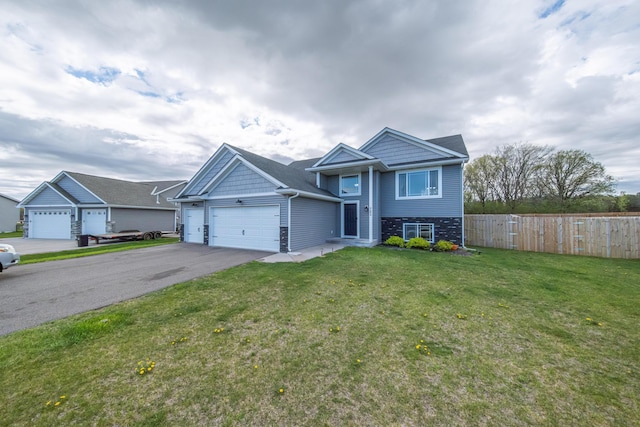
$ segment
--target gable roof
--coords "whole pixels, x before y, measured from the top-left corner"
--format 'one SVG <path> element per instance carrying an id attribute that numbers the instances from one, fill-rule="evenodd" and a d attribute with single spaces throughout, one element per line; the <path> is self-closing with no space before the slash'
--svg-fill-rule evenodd
<path id="1" fill-rule="evenodd" d="M 469 155 L 466 146 L 461 134 L 454 135 L 426 140 L 425 141 L 442 147 L 448 150 L 454 151 L 461 154 L 465 155 L 467 158 Z"/>
<path id="2" fill-rule="evenodd" d="M 62 171 L 50 182 L 45 181 L 19 203 L 22 206 L 26 205 L 46 188 L 51 189 L 74 205 L 82 205 L 81 202 L 58 184 L 63 178 L 68 177 L 99 200 L 98 204 L 103 203 L 110 206 L 151 208 L 160 209 L 175 209 L 174 204 L 167 201 L 172 191 L 177 192 L 187 181 L 165 181 L 134 182 L 102 177 L 74 172 Z"/>
<path id="3" fill-rule="evenodd" d="M 374 160 L 374 157 L 370 155 L 343 143 L 340 143 L 331 150 L 310 167 L 318 167 L 324 164 L 334 164 L 360 161 L 367 160 Z M 345 160 L 331 163 L 331 160 L 339 157 L 342 154 Z"/>
<path id="4" fill-rule="evenodd" d="M 80 201 L 69 193 L 64 189 L 57 184 L 55 183 L 50 182 L 46 182 L 45 185 L 53 190 L 65 199 L 69 201 L 70 203 L 75 204 L 81 203 L 80 202 Z"/>
<path id="5" fill-rule="evenodd" d="M 318 157 L 316 158 L 306 159 L 304 160 L 294 161 L 288 164 L 289 167 L 292 167 L 297 169 L 304 170 L 312 166 L 322 158 Z"/>
<path id="6" fill-rule="evenodd" d="M 48 189 L 52 191 L 64 199 L 70 204 L 75 204 L 79 201 L 73 197 L 58 185 L 51 182 L 43 182 L 24 198 L 17 206 L 22 208 L 28 205 L 34 199 L 44 191 Z"/>
<path id="7" fill-rule="evenodd" d="M 275 185 L 277 194 L 293 194 L 297 192 L 307 197 L 314 197 L 336 199 L 334 195 L 327 191 L 315 186 L 315 175 L 304 170 L 308 162 L 314 162 L 319 159 L 310 159 L 286 165 L 224 142 L 189 181 L 182 190 L 174 197 L 173 201 L 188 200 L 194 197 L 198 199 L 216 185 L 225 179 L 226 174 L 230 172 L 237 163 L 242 163 Z"/>
<path id="8" fill-rule="evenodd" d="M 317 188 L 315 184 L 315 175 L 297 167 L 291 167 L 291 165 L 285 165 L 276 161 L 263 157 L 240 148 L 230 146 L 252 164 L 277 180 L 286 185 L 287 188 L 313 193 L 320 195 L 333 196 L 327 191 Z"/>
<path id="9" fill-rule="evenodd" d="M 437 138 L 432 140 L 423 140 L 408 134 L 386 127 L 359 148 L 359 150 L 365 152 L 381 141 L 385 135 L 392 135 L 403 141 L 426 149 L 430 149 L 441 154 L 443 158 L 458 158 L 465 161 L 468 160 L 468 154 L 464 145 L 461 135 L 456 135 L 448 137 Z M 454 147 L 458 149 L 451 149 Z M 433 142 L 438 141 L 438 143 Z"/>
<path id="10" fill-rule="evenodd" d="M 68 176 L 109 205 L 119 206 L 140 207 L 169 208 L 176 208 L 173 204 L 167 201 L 165 197 L 157 197 L 159 194 L 158 187 L 162 188 L 166 188 L 184 183 L 186 181 L 164 181 L 134 182 L 83 174 L 74 172 L 63 172 Z"/>

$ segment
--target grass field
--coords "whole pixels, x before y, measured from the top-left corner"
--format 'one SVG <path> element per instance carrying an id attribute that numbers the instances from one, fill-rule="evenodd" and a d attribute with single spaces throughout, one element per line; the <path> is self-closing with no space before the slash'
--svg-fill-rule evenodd
<path id="1" fill-rule="evenodd" d="M 136 300 L 0 337 L 0 425 L 59 425 L 296 425 L 576 425 L 583 426 L 638 425 L 640 414 L 640 262 L 485 249 L 476 256 L 385 249 L 349 248 L 299 264 L 267 264 L 255 262 L 177 285 Z"/>
<path id="2" fill-rule="evenodd" d="M 23 232 L 21 231 L 17 232 L 10 232 L 0 233 L 0 239 L 7 238 L 12 238 L 21 237 L 23 236 Z"/>

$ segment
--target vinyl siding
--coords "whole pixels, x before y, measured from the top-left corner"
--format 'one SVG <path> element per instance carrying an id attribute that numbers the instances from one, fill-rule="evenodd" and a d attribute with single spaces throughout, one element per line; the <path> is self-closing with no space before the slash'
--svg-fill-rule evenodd
<path id="1" fill-rule="evenodd" d="M 395 200 L 395 172 L 391 172 L 383 173 L 381 177 L 381 217 L 461 217 L 463 213 L 462 196 L 461 192 L 462 168 L 458 165 L 442 166 L 441 186 L 442 198 L 404 200 Z"/>
<path id="2" fill-rule="evenodd" d="M 77 200 L 81 203 L 103 203 L 100 200 L 69 177 L 65 176 L 59 180 L 61 181 L 55 183 L 66 191 Z"/>
<path id="3" fill-rule="evenodd" d="M 326 165 L 345 162 L 353 161 L 358 160 L 362 160 L 362 158 L 354 155 L 352 153 L 342 150 L 334 155 L 333 157 L 329 159 L 321 165 Z"/>
<path id="4" fill-rule="evenodd" d="M 391 135 L 386 135 L 378 142 L 367 150 L 366 153 L 380 159 L 388 165 L 430 160 L 441 158 L 441 154 L 432 151 L 427 148 L 418 146 L 413 144 L 402 141 Z"/>
<path id="5" fill-rule="evenodd" d="M 216 163 L 212 165 L 206 173 L 187 193 L 189 195 L 195 195 L 199 194 L 202 189 L 219 173 L 226 164 L 233 156 L 232 152 L 227 151 Z"/>
<path id="6" fill-rule="evenodd" d="M 174 231 L 176 228 L 175 211 L 134 209 L 111 208 L 111 220 L 113 232 L 119 232 L 123 230 L 156 231 Z"/>
<path id="7" fill-rule="evenodd" d="M 20 210 L 16 207 L 17 203 L 11 200 L 0 196 L 0 232 L 16 231 L 16 224 L 20 218 Z"/>
<path id="8" fill-rule="evenodd" d="M 287 197 L 275 194 L 272 196 L 267 196 L 244 198 L 242 200 L 242 206 L 274 205 L 279 204 L 280 206 L 280 227 L 287 227 L 287 214 L 288 206 Z M 209 220 L 209 208 L 214 207 L 220 207 L 237 206 L 237 197 L 211 200 L 206 201 L 205 206 L 205 224 L 208 224 Z M 190 204 L 184 207 L 189 208 Z"/>
<path id="9" fill-rule="evenodd" d="M 291 229 L 289 230 L 291 242 L 291 250 L 294 251 L 309 247 L 320 245 L 325 243 L 327 239 L 340 236 L 339 223 L 337 220 L 339 212 L 339 203 L 318 200 L 300 197 L 291 200 L 291 213 L 292 217 L 291 222 Z"/>
<path id="10" fill-rule="evenodd" d="M 339 195 L 339 176 L 337 175 L 331 175 L 333 176 L 328 176 L 326 180 L 326 186 L 327 184 L 326 190 L 335 195 Z"/>
<path id="11" fill-rule="evenodd" d="M 321 174 L 320 175 L 320 184 L 319 188 L 323 189 L 324 190 L 330 191 L 329 188 L 329 178 L 327 175 Z"/>
<path id="12" fill-rule="evenodd" d="M 243 164 L 238 164 L 218 185 L 209 192 L 209 196 L 221 196 L 262 193 L 274 191 L 276 187 L 275 185 L 260 175 Z"/>
<path id="13" fill-rule="evenodd" d="M 46 187 L 35 197 L 28 203 L 28 206 L 69 206 L 72 204 L 70 202 L 61 196 L 55 191 L 48 187 Z"/>

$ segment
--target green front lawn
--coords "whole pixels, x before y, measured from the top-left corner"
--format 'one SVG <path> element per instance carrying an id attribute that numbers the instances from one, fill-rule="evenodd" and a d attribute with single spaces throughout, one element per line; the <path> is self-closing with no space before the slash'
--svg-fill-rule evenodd
<path id="1" fill-rule="evenodd" d="M 360 248 L 349 248 L 299 264 L 267 264 L 254 262 L 97 311 L 0 337 L 0 420 L 7 425 L 447 425 L 637 425 L 640 415 L 640 262 L 495 250 L 468 257 L 442 253 Z"/>

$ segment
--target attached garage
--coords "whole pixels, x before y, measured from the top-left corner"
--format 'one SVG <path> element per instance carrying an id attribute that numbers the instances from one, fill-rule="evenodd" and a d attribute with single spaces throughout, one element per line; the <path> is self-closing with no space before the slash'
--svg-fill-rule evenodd
<path id="1" fill-rule="evenodd" d="M 29 236 L 32 238 L 53 239 L 71 239 L 71 211 L 68 209 L 36 209 L 29 211 L 29 228 L 30 232 Z"/>
<path id="2" fill-rule="evenodd" d="M 210 246 L 216 246 L 260 250 L 274 252 L 280 252 L 280 205 L 268 205 L 262 206 L 222 207 L 210 207 L 209 218 L 210 235 L 209 242 Z"/>

